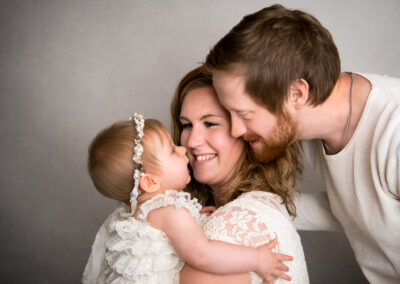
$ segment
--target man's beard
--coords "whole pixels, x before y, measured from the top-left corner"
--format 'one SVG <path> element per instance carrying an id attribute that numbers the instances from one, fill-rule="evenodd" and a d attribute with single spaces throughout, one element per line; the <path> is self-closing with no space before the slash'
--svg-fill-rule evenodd
<path id="1" fill-rule="evenodd" d="M 278 117 L 276 127 L 274 128 L 269 136 L 268 141 L 265 140 L 260 136 L 256 134 L 245 134 L 243 138 L 246 141 L 253 141 L 257 140 L 262 145 L 258 145 L 258 147 L 252 147 L 252 151 L 255 158 L 261 162 L 266 163 L 272 161 L 284 153 L 288 146 L 294 142 L 296 138 L 297 134 L 297 123 L 291 118 L 289 114 L 283 114 Z"/>

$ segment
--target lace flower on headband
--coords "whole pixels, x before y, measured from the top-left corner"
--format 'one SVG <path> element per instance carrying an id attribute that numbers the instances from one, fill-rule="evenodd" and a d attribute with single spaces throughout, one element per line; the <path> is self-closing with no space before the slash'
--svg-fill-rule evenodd
<path id="1" fill-rule="evenodd" d="M 137 198 L 139 194 L 139 183 L 140 177 L 144 175 L 142 172 L 143 167 L 142 158 L 143 151 L 143 147 L 141 143 L 142 138 L 144 135 L 144 119 L 142 114 L 135 113 L 128 119 L 134 122 L 134 126 L 137 134 L 134 140 L 135 145 L 134 150 L 133 158 L 132 159 L 136 165 L 135 168 L 133 177 L 134 181 L 134 186 L 130 195 L 130 200 L 132 213 L 137 204 Z"/>

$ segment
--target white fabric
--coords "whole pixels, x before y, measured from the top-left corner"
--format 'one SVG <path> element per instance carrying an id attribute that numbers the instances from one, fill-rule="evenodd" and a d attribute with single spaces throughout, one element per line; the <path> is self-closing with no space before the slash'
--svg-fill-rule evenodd
<path id="1" fill-rule="evenodd" d="M 91 252 L 82 277 L 81 282 L 85 284 L 96 284 L 99 276 L 104 270 L 106 266 L 105 259 L 105 254 L 106 248 L 105 243 L 110 237 L 108 229 L 112 220 L 115 220 L 116 217 L 120 215 L 121 212 L 126 212 L 130 209 L 126 205 L 121 203 L 117 209 L 112 212 L 109 216 L 103 223 L 98 231 L 96 235 L 95 240 L 92 246 Z"/>
<path id="2" fill-rule="evenodd" d="M 140 207 L 137 219 L 133 218 L 130 213 L 130 209 L 126 206 L 121 206 L 113 212 L 100 229 L 98 233 L 82 279 L 82 283 L 104 283 L 121 284 L 136 283 L 149 284 L 158 283 L 175 284 L 179 282 L 179 273 L 184 264 L 183 260 L 178 256 L 165 233 L 150 226 L 147 222 L 146 217 L 151 211 L 162 207 L 171 206 L 187 209 L 200 225 L 202 218 L 199 212 L 201 206 L 196 199 L 191 199 L 189 193 L 178 191 L 169 190 L 164 194 L 159 195 L 143 203 Z"/>
<path id="3" fill-rule="evenodd" d="M 222 207 L 218 208 L 212 215 L 205 220 L 203 228 L 208 238 L 212 240 L 218 240 L 241 245 L 256 247 L 267 243 L 274 238 L 277 238 L 279 243 L 275 251 L 293 256 L 295 260 L 284 263 L 291 269 L 288 273 L 292 278 L 291 283 L 303 284 L 309 281 L 303 250 L 299 236 L 290 218 L 284 205 L 282 205 L 280 197 L 275 194 L 257 191 L 242 194 L 240 197 Z M 251 271 L 252 284 L 259 283 L 263 283 L 262 279 L 256 274 Z M 286 283 L 290 283 L 282 279 L 277 279 L 274 284 Z"/>
<path id="4" fill-rule="evenodd" d="M 371 82 L 372 88 L 359 123 L 351 139 L 342 151 L 334 155 L 326 155 L 321 140 L 301 141 L 300 144 L 306 158 L 324 182 L 326 187 L 326 194 L 320 194 L 316 199 L 303 193 L 298 210 L 299 216 L 295 222 L 298 229 L 309 229 L 318 230 L 328 228 L 337 229 L 335 219 L 341 225 L 354 251 L 357 260 L 367 279 L 372 283 L 381 284 L 400 283 L 400 80 L 385 76 L 361 74 Z M 325 212 L 323 216 L 313 220 L 313 215 Z M 326 213 L 330 211 L 332 215 Z"/>

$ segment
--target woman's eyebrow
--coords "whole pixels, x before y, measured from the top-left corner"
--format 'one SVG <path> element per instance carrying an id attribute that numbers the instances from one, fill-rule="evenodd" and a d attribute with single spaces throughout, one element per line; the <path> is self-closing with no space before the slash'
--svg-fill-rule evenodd
<path id="1" fill-rule="evenodd" d="M 223 118 L 223 115 L 213 114 L 205 114 L 207 115 L 203 115 L 201 118 L 201 120 L 208 119 L 206 118 L 214 117 Z"/>
<path id="2" fill-rule="evenodd" d="M 215 117 L 219 118 L 223 118 L 224 117 L 223 115 L 213 114 L 208 114 L 204 115 L 199 119 L 202 120 L 209 118 Z M 184 120 L 189 122 L 190 120 L 187 118 L 183 116 L 181 116 L 180 115 L 179 120 Z"/>
<path id="3" fill-rule="evenodd" d="M 180 116 L 179 119 L 180 120 L 191 121 L 189 119 L 183 116 Z"/>

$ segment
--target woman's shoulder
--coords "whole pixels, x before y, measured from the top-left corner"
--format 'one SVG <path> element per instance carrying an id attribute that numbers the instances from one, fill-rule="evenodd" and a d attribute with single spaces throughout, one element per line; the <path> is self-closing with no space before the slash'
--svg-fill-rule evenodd
<path id="1" fill-rule="evenodd" d="M 265 191 L 248 191 L 250 192 L 245 192 L 241 194 L 238 198 L 247 198 L 256 200 L 263 201 L 267 202 L 272 200 L 274 201 L 281 202 L 282 200 L 280 196 L 274 193 Z"/>
<path id="2" fill-rule="evenodd" d="M 271 192 L 259 191 L 249 191 L 251 192 L 246 192 L 241 194 L 237 199 L 232 202 L 237 203 L 238 203 L 244 206 L 247 204 L 251 207 L 252 204 L 258 204 L 262 206 L 268 206 L 268 207 L 278 211 L 283 214 L 288 216 L 288 213 L 286 208 L 280 196 L 276 194 Z"/>

